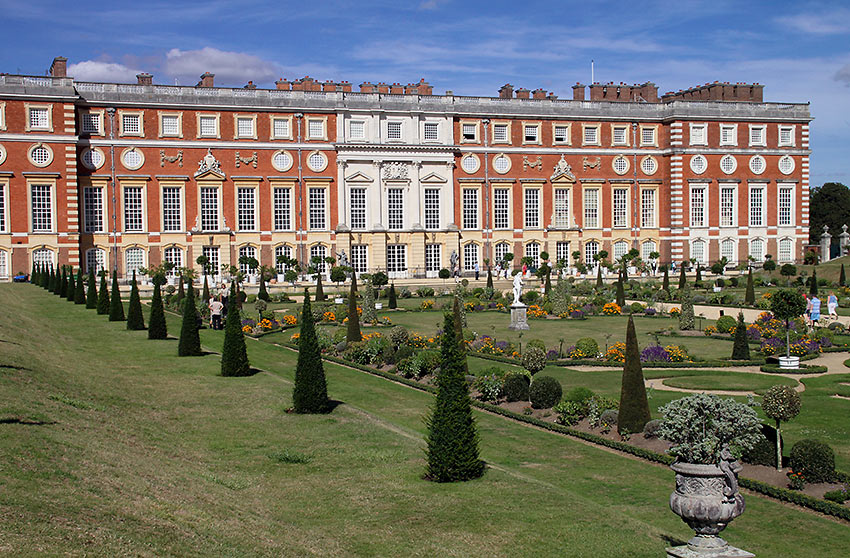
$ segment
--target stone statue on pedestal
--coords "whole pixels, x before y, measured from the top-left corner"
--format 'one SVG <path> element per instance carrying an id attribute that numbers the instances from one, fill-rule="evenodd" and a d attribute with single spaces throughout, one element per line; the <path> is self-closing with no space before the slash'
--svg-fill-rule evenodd
<path id="1" fill-rule="evenodd" d="M 521 273 L 517 273 L 514 277 L 513 282 L 513 295 L 514 299 L 513 301 L 513 305 L 517 305 L 522 304 L 520 300 L 522 291 L 523 282 Z"/>

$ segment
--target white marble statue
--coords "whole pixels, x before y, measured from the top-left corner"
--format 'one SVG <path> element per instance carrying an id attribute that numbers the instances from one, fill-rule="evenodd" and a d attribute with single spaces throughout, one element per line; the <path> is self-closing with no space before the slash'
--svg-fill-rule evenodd
<path id="1" fill-rule="evenodd" d="M 522 291 L 523 282 L 522 277 L 522 273 L 518 273 L 514 275 L 513 284 L 513 294 L 514 298 L 513 305 L 521 305 L 520 299 Z"/>

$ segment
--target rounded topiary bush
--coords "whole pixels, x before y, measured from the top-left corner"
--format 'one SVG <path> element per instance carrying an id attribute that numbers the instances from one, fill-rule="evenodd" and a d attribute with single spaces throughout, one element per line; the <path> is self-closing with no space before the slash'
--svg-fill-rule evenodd
<path id="1" fill-rule="evenodd" d="M 508 402 L 524 401 L 528 401 L 529 395 L 529 380 L 525 375 L 519 374 L 511 374 L 507 376 L 506 375 L 502 389 L 502 393 Z"/>
<path id="2" fill-rule="evenodd" d="M 538 339 L 532 339 L 527 342 L 527 348 L 530 348 L 535 347 L 540 349 L 544 351 L 545 353 L 546 349 L 545 343 L 542 340 Z"/>
<path id="3" fill-rule="evenodd" d="M 563 393 L 561 383 L 556 379 L 549 376 L 541 376 L 535 378 L 531 384 L 529 390 L 529 397 L 533 408 L 538 409 L 547 409 L 552 407 L 560 401 Z"/>
<path id="4" fill-rule="evenodd" d="M 640 313 L 644 311 L 645 305 L 639 302 L 633 302 L 630 306 L 631 312 L 637 314 L 635 313 Z"/>
<path id="5" fill-rule="evenodd" d="M 805 481 L 810 483 L 829 482 L 835 478 L 835 462 L 834 453 L 831 447 L 824 443 L 816 440 L 801 440 L 792 447 L 789 458 L 789 464 L 792 470 L 803 474 Z"/>
<path id="6" fill-rule="evenodd" d="M 574 402 L 583 402 L 588 400 L 595 395 L 593 391 L 588 388 L 581 386 L 572 389 L 564 396 L 564 400 Z"/>
<path id="7" fill-rule="evenodd" d="M 591 338 L 580 338 L 576 343 L 576 349 L 581 352 L 584 357 L 589 358 L 595 358 L 599 353 L 599 348 L 598 344 L 595 339 Z"/>
<path id="8" fill-rule="evenodd" d="M 658 437 L 662 422 L 662 420 L 658 419 L 654 419 L 647 422 L 644 427 L 643 433 L 645 438 L 649 439 Z"/>
<path id="9" fill-rule="evenodd" d="M 544 368 L 546 364 L 546 354 L 544 350 L 537 347 L 528 347 L 522 355 L 522 366 L 533 375 Z"/>
<path id="10" fill-rule="evenodd" d="M 409 336 L 407 329 L 400 325 L 396 325 L 398 326 L 393 327 L 390 333 L 390 339 L 394 346 L 399 347 L 407 344 Z"/>
<path id="11" fill-rule="evenodd" d="M 731 316 L 725 315 L 718 318 L 716 322 L 716 327 L 719 332 L 724 333 L 729 333 L 734 331 L 736 327 L 737 323 L 736 319 Z"/>

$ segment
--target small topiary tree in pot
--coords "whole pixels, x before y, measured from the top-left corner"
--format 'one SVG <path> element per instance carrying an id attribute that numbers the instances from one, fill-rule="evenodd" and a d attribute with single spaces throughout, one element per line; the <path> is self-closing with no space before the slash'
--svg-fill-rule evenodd
<path id="1" fill-rule="evenodd" d="M 791 386 L 780 385 L 771 387 L 765 394 L 762 403 L 762 408 L 766 415 L 775 421 L 777 434 L 776 439 L 776 468 L 778 471 L 782 469 L 782 455 L 781 422 L 786 422 L 793 419 L 799 414 L 801 407 L 801 400 L 798 393 Z"/>
<path id="2" fill-rule="evenodd" d="M 659 436 L 673 444 L 667 452 L 677 459 L 671 466 L 676 475 L 676 489 L 670 497 L 670 509 L 682 518 L 697 534 L 688 542 L 688 548 L 695 552 L 722 554 L 729 546 L 718 534 L 745 509 L 744 500 L 738 489 L 737 475 L 741 468 L 737 458 L 752 447 L 761 439 L 760 422 L 755 411 L 745 404 L 714 395 L 696 394 L 670 402 L 659 409 L 663 416 L 663 421 L 659 429 Z"/>
<path id="3" fill-rule="evenodd" d="M 774 292 L 770 299 L 770 309 L 776 318 L 785 321 L 786 337 L 786 358 L 790 359 L 790 322 L 804 313 L 806 309 L 806 302 L 803 296 L 795 290 L 791 289 L 783 289 Z"/>

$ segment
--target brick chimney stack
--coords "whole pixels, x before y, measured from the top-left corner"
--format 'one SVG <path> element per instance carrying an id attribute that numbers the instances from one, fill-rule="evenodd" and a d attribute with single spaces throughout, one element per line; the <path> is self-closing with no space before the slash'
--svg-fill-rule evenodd
<path id="1" fill-rule="evenodd" d="M 137 85 L 152 85 L 152 80 L 153 76 L 149 73 L 142 72 L 136 75 L 137 79 Z"/>
<path id="2" fill-rule="evenodd" d="M 529 99 L 530 97 L 530 90 L 523 88 L 519 88 L 521 89 L 516 90 L 516 98 L 521 99 Z"/>
<path id="3" fill-rule="evenodd" d="M 585 85 L 578 82 L 572 87 L 573 91 L 573 100 L 578 100 L 582 101 L 585 100 Z"/>
<path id="4" fill-rule="evenodd" d="M 208 72 L 206 72 L 200 76 L 200 80 L 201 79 L 197 85 L 197 87 L 211 88 L 214 87 L 214 78 L 215 74 Z"/>
<path id="5" fill-rule="evenodd" d="M 289 81 L 288 82 L 285 78 L 281 78 L 275 82 L 277 91 L 278 90 L 290 90 L 291 85 Z"/>
<path id="6" fill-rule="evenodd" d="M 499 90 L 499 98 L 513 98 L 513 86 L 510 84 L 504 84 Z"/>
<path id="7" fill-rule="evenodd" d="M 535 99 L 545 99 L 546 97 L 546 90 L 541 88 L 539 88 L 532 91 L 532 98 Z"/>
<path id="8" fill-rule="evenodd" d="M 67 58 L 59 56 L 55 57 L 51 65 L 49 72 L 52 77 L 67 77 Z"/>

